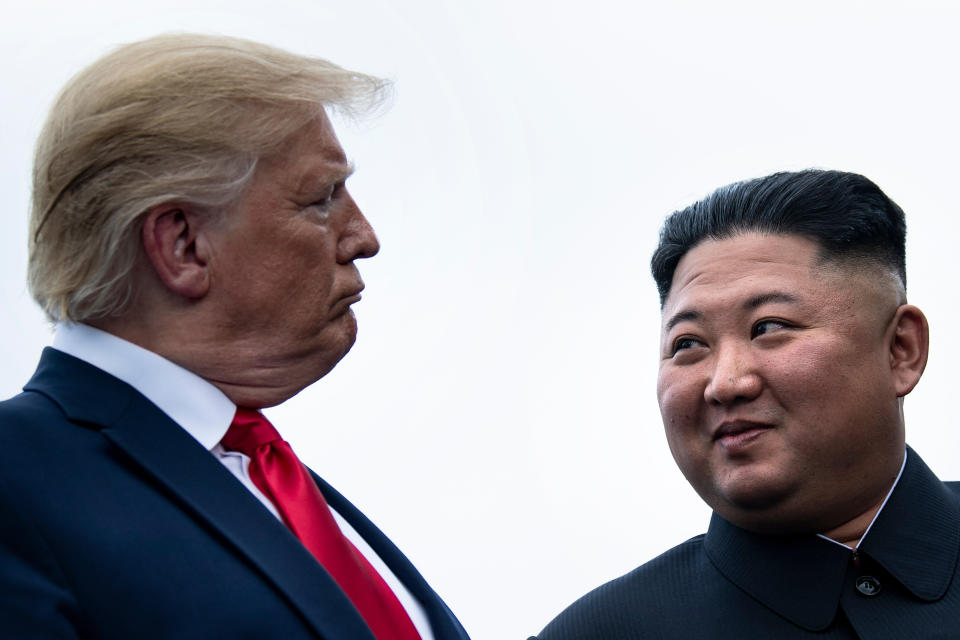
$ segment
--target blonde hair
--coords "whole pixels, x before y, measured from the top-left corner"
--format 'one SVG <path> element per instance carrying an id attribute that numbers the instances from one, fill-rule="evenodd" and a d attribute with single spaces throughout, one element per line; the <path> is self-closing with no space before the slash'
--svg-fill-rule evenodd
<path id="1" fill-rule="evenodd" d="M 152 207 L 167 202 L 187 203 L 215 215 L 240 196 L 253 174 L 259 158 L 275 150 L 285 139 L 329 108 L 351 115 L 368 110 L 382 102 L 386 81 L 349 71 L 322 59 L 299 56 L 266 45 L 230 37 L 186 34 L 159 36 L 117 48 L 76 75 L 57 97 L 37 142 L 29 231 L 28 285 L 34 297 L 51 320 L 80 322 L 122 313 L 135 295 L 131 274 L 140 252 L 141 217 Z"/>

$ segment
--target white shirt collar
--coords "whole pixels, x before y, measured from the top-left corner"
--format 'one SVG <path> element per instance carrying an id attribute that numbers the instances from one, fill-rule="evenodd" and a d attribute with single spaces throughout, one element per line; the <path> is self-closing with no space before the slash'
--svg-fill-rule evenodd
<path id="1" fill-rule="evenodd" d="M 227 431 L 236 411 L 236 406 L 216 387 L 202 378 L 157 354 L 116 336 L 84 324 L 57 324 L 53 342 L 54 348 L 84 361 L 128 383 L 158 407 L 209 451 L 217 445 Z"/>
<path id="2" fill-rule="evenodd" d="M 202 378 L 157 354 L 113 335 L 83 324 L 58 324 L 53 343 L 54 348 L 82 360 L 128 383 L 157 406 L 215 456 L 279 519 L 276 509 L 249 478 L 247 466 L 249 459 L 239 452 L 227 452 L 218 446 L 233 419 L 237 408 L 219 389 Z M 339 513 L 330 509 L 344 534 L 377 570 L 397 596 L 424 640 L 434 640 L 433 632 L 423 607 L 366 541 Z"/>

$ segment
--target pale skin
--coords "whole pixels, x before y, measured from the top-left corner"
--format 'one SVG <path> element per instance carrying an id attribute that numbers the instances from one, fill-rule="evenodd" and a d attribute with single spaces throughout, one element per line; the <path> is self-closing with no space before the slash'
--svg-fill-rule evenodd
<path id="1" fill-rule="evenodd" d="M 902 463 L 905 445 L 902 400 L 918 382 L 927 361 L 928 323 L 918 308 L 904 303 L 898 279 L 874 263 L 822 261 L 814 242 L 797 236 L 747 233 L 722 240 L 707 240 L 692 248 L 679 262 L 663 311 L 658 397 L 670 448 L 682 472 L 701 496 L 719 515 L 744 528 L 765 533 L 819 533 L 855 547 L 893 484 Z"/>
<path id="2" fill-rule="evenodd" d="M 239 406 L 258 408 L 278 405 L 327 373 L 348 352 L 356 337 L 357 325 L 351 306 L 359 300 L 363 284 L 354 260 L 374 256 L 380 247 L 372 228 L 347 191 L 344 183 L 352 170 L 326 116 L 320 116 L 279 146 L 280 152 L 260 159 L 251 184 L 235 206 L 216 217 L 185 203 L 169 202 L 147 211 L 141 232 L 142 252 L 135 274 L 137 298 L 124 314 L 89 323 L 168 358 L 214 384 Z"/>

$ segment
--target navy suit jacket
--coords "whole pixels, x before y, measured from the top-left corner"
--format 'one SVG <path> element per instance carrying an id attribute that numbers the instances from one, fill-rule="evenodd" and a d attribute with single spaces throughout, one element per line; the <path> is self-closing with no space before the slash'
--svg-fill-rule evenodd
<path id="1" fill-rule="evenodd" d="M 911 639 L 960 639 L 960 578 L 957 567 L 960 547 L 960 483 L 941 483 L 913 450 L 908 450 L 906 467 L 893 493 L 858 549 L 856 560 L 848 549 L 816 536 L 766 536 L 745 531 L 714 514 L 707 534 L 692 539 L 622 577 L 605 584 L 568 607 L 539 634 L 539 640 L 724 639 Z M 869 575 L 880 590 L 865 596 L 856 586 Z"/>
<path id="2" fill-rule="evenodd" d="M 373 635 L 339 587 L 295 537 L 203 447 L 132 387 L 95 367 L 56 350 L 45 349 L 38 368 L 22 394 L 0 404 L 0 638 L 193 639 L 208 638 L 374 640 Z M 317 483 L 329 503 L 359 532 L 424 607 L 437 640 L 468 640 L 459 622 L 403 554 L 361 513 L 319 477 Z"/>

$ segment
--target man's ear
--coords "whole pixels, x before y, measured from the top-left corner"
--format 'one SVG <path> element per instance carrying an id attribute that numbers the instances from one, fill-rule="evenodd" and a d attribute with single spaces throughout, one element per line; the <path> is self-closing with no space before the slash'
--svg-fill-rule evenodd
<path id="1" fill-rule="evenodd" d="M 209 289 L 210 279 L 207 262 L 209 258 L 208 219 L 200 214 L 191 206 L 178 203 L 166 203 L 150 208 L 143 220 L 142 241 L 145 252 L 159 279 L 171 292 L 187 298 L 194 299 L 203 297 Z"/>
<path id="2" fill-rule="evenodd" d="M 912 305 L 902 305 L 897 310 L 891 324 L 893 329 L 890 342 L 890 359 L 891 369 L 894 376 L 894 384 L 898 397 L 906 396 L 917 384 L 926 366 L 929 343 L 929 329 L 927 320 L 920 309 Z"/>

